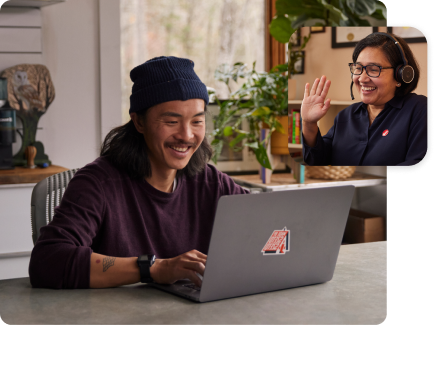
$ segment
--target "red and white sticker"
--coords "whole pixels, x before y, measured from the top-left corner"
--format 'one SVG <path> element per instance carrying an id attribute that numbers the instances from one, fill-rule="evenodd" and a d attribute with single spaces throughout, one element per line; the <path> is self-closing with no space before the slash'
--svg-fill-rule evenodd
<path id="1" fill-rule="evenodd" d="M 382 136 L 387 136 L 389 134 L 389 130 L 387 129 L 383 131 Z"/>
<path id="2" fill-rule="evenodd" d="M 284 254 L 290 250 L 290 231 L 285 226 L 283 230 L 275 230 L 270 237 L 261 252 L 264 255 L 271 255 Z"/>

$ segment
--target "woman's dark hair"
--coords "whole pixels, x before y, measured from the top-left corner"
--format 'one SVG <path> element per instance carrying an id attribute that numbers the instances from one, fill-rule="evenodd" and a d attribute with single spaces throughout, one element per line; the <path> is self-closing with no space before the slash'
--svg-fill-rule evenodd
<path id="1" fill-rule="evenodd" d="M 399 49 L 392 40 L 384 35 L 373 33 L 358 42 L 353 52 L 352 59 L 355 64 L 359 55 L 364 48 L 368 47 L 379 48 L 385 55 L 394 69 L 395 74 L 395 68 L 403 64 L 402 58 Z M 414 70 L 414 78 L 409 84 L 401 82 L 401 86 L 396 88 L 395 95 L 398 96 L 403 96 L 415 90 L 417 86 L 420 75 L 420 68 L 411 50 L 406 42 L 402 38 L 390 33 L 389 35 L 393 36 L 399 43 L 405 55 L 407 62 Z"/>
<path id="2" fill-rule="evenodd" d="M 101 147 L 100 156 L 107 156 L 116 167 L 127 172 L 131 178 L 138 179 L 143 179 L 146 177 L 151 177 L 152 172 L 148 152 L 148 148 L 143 135 L 137 131 L 132 119 L 126 124 L 112 129 L 106 136 Z M 187 176 L 193 176 L 202 171 L 207 163 L 210 159 L 213 153 L 211 146 L 205 136 L 200 146 L 192 156 L 185 168 L 177 171 L 177 176 L 184 174 Z M 143 119 L 146 119 L 146 110 L 135 113 Z"/>

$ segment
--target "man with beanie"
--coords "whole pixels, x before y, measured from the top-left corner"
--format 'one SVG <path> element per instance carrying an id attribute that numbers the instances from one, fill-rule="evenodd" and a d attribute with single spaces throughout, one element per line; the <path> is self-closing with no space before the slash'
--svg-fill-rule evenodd
<path id="1" fill-rule="evenodd" d="M 204 271 L 217 202 L 221 196 L 247 193 L 227 176 L 208 164 L 212 152 L 205 136 L 205 110 L 208 103 L 207 89 L 193 70 L 194 64 L 191 60 L 173 57 L 159 57 L 150 60 L 132 70 L 130 74 L 133 84 L 130 100 L 130 122 L 114 129 L 106 136 L 101 151 L 101 156 L 78 171 L 68 185 L 60 206 L 56 208 L 52 222 L 40 229 L 40 236 L 32 252 L 29 269 L 32 287 L 67 288 L 89 288 L 111 287 L 140 282 L 172 283 L 186 277 L 200 287 Z"/>

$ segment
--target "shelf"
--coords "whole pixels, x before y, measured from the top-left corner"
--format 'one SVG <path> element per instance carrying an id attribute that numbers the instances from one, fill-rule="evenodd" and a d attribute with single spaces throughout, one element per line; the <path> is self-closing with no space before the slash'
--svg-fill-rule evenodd
<path id="1" fill-rule="evenodd" d="M 0 170 L 0 185 L 7 184 L 16 184 L 37 183 L 49 176 L 68 170 L 67 168 L 62 167 L 54 165 L 51 165 L 46 168 L 35 167 L 34 169 L 22 167 L 16 167 L 11 170 Z"/>
<path id="2" fill-rule="evenodd" d="M 293 152 L 302 151 L 302 144 L 288 143 L 288 147 L 289 151 L 295 151 Z"/>
<path id="3" fill-rule="evenodd" d="M 387 180 L 383 177 L 357 172 L 355 172 L 351 178 L 336 180 L 330 180 L 306 178 L 304 184 L 298 184 L 294 178 L 292 173 L 273 174 L 271 178 L 271 184 L 263 184 L 259 176 L 257 175 L 249 175 L 231 176 L 236 183 L 247 188 L 260 188 L 265 192 L 289 190 L 305 188 L 328 187 L 348 185 L 352 185 L 356 187 L 365 187 L 370 186 L 385 185 Z"/>

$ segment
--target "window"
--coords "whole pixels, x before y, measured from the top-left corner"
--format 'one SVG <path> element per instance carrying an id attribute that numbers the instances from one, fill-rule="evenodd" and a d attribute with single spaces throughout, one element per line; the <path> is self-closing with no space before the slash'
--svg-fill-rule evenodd
<path id="1" fill-rule="evenodd" d="M 226 86 L 215 81 L 214 71 L 222 63 L 232 64 L 239 61 L 244 62 L 251 66 L 255 60 L 257 69 L 263 71 L 265 66 L 266 10 L 267 0 L 211 0 L 207 1 L 191 0 L 120 0 L 121 32 L 121 53 L 122 105 L 123 122 L 128 121 L 129 99 L 132 83 L 128 74 L 132 68 L 154 57 L 170 55 L 189 58 L 195 62 L 195 71 L 203 82 L 209 87 L 216 89 L 218 96 L 225 98 L 228 94 Z"/>

